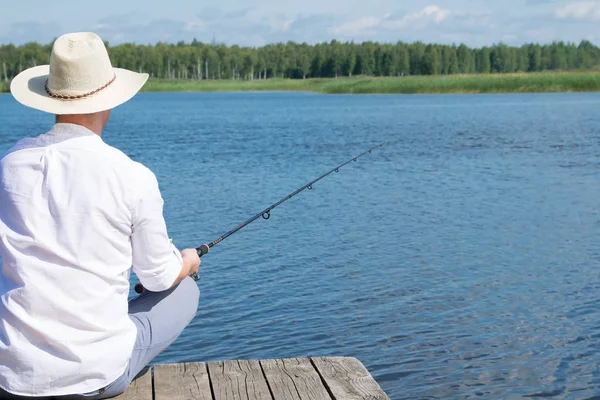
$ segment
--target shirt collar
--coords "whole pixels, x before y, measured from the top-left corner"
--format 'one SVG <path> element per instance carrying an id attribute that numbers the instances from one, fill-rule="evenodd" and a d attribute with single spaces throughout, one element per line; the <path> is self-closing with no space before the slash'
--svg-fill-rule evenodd
<path id="1" fill-rule="evenodd" d="M 48 133 L 54 135 L 70 137 L 91 136 L 95 136 L 101 138 L 97 134 L 85 127 L 80 125 L 69 123 L 56 123 L 53 127 Z"/>

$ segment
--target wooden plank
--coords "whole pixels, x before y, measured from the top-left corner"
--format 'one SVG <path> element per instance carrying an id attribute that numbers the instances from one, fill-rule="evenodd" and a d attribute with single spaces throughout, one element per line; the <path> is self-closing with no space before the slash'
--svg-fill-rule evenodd
<path id="1" fill-rule="evenodd" d="M 152 374 L 149 368 L 142 376 L 133 381 L 126 391 L 126 392 L 114 398 L 116 400 L 153 400 L 152 379 Z"/>
<path id="2" fill-rule="evenodd" d="M 209 378 L 205 363 L 184 363 L 180 364 L 174 364 L 158 365 L 154 367 L 154 400 L 186 400 L 190 399 L 203 400 L 212 400 Z"/>
<path id="3" fill-rule="evenodd" d="M 389 398 L 359 360 L 355 358 L 341 357 L 320 357 L 311 359 L 336 400 L 389 400 Z"/>
<path id="4" fill-rule="evenodd" d="M 299 359 L 262 360 L 261 364 L 275 400 L 331 400 L 331 397 L 314 367 L 308 358 L 303 358 Z"/>
<path id="5" fill-rule="evenodd" d="M 214 394 L 214 400 L 273 400 L 258 360 L 241 361 L 228 361 L 212 362 L 208 363 L 208 370 Z"/>

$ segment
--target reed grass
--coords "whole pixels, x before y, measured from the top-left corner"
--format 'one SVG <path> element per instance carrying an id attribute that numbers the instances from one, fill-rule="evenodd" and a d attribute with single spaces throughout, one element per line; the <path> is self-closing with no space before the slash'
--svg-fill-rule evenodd
<path id="1" fill-rule="evenodd" d="M 295 80 L 287 79 L 277 79 L 246 81 L 217 80 L 201 81 L 150 80 L 145 87 L 144 91 L 224 91 L 304 91 L 328 94 L 416 94 L 455 93 L 528 93 L 551 92 L 591 92 L 600 91 L 600 71 L 587 71 L 585 72 L 559 72 L 508 74 L 431 76 L 391 77 L 376 78 L 368 77 Z"/>
<path id="2" fill-rule="evenodd" d="M 600 72 L 588 72 L 580 73 L 570 72 L 568 73 L 511 74 L 503 75 L 462 75 L 427 77 L 385 78 L 358 79 L 354 81 L 341 82 L 331 81 L 321 89 L 323 93 L 402 93 L 406 94 L 429 93 L 526 93 L 549 92 L 577 92 L 600 91 Z"/>
<path id="3" fill-rule="evenodd" d="M 434 94 L 457 93 L 530 93 L 553 92 L 600 92 L 600 71 L 585 71 L 583 72 L 559 72 L 469 75 L 430 76 L 390 77 L 364 77 L 296 80 L 288 79 L 276 79 L 245 81 L 223 80 L 170 80 L 150 79 L 142 90 L 148 92 L 232 92 L 255 91 L 301 91 L 328 94 Z M 9 82 L 0 81 L 0 92 L 9 92 Z"/>
<path id="4" fill-rule="evenodd" d="M 232 80 L 168 80 L 150 79 L 143 88 L 144 91 L 151 92 L 199 92 L 219 92 L 242 91 L 313 91 L 321 84 L 320 79 L 294 80 L 290 79 L 279 79 L 257 80 L 252 81 Z"/>

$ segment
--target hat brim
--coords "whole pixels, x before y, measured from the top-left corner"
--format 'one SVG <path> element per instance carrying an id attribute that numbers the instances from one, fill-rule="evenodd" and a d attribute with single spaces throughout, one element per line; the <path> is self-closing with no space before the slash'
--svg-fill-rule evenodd
<path id="1" fill-rule="evenodd" d="M 12 80 L 10 88 L 12 94 L 17 101 L 28 107 L 56 115 L 89 114 L 114 108 L 128 101 L 141 89 L 148 79 L 148 74 L 135 72 L 118 68 L 113 68 L 116 78 L 109 86 L 90 96 L 81 99 L 67 100 L 52 97 L 45 91 L 45 85 L 49 75 L 49 65 L 44 65 L 31 68 L 22 72 Z"/>

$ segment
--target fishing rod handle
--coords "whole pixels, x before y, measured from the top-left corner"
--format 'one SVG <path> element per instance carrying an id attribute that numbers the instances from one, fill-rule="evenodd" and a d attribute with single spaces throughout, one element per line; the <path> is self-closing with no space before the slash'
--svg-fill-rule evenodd
<path id="1" fill-rule="evenodd" d="M 204 244 L 199 247 L 199 248 L 196 249 L 198 253 L 199 257 L 201 257 L 206 254 L 208 254 L 210 250 L 210 246 L 206 244 Z"/>
<path id="2" fill-rule="evenodd" d="M 199 257 L 201 257 L 200 258 L 206 254 L 210 251 L 210 246 L 206 244 L 202 244 L 199 248 L 196 249 Z M 200 276 L 196 273 L 191 276 L 194 281 L 196 281 L 200 280 Z"/>
<path id="3" fill-rule="evenodd" d="M 196 249 L 200 258 L 206 254 L 210 251 L 210 247 L 208 245 L 204 244 L 203 245 Z M 139 283 L 135 285 L 135 292 L 139 294 L 143 293 L 146 290 L 141 283 Z M 200 280 L 200 276 L 196 273 L 190 276 L 194 281 L 196 281 Z"/>

